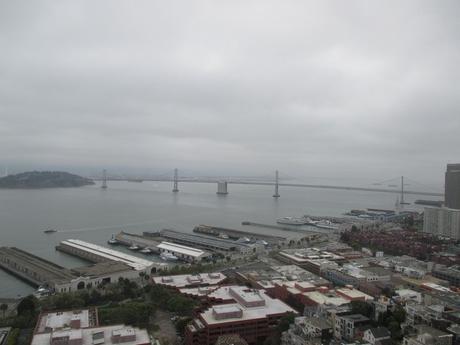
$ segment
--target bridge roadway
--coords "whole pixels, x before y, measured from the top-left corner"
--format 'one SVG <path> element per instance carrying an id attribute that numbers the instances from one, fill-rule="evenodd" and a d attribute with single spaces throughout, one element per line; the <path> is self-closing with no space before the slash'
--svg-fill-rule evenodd
<path id="1" fill-rule="evenodd" d="M 356 191 L 379 192 L 401 194 L 401 190 L 378 188 L 358 187 L 334 185 L 313 184 L 291 183 L 279 183 L 279 187 L 292 187 L 311 188 L 324 189 L 345 190 Z M 259 185 L 274 186 L 274 182 L 248 181 L 235 181 L 227 180 L 227 184 L 252 185 Z M 404 194 L 430 196 L 444 197 L 444 193 L 404 190 Z M 223 180 L 205 179 L 179 179 L 178 183 L 216 183 Z M 151 178 L 143 178 L 138 181 L 174 182 L 172 179 Z M 133 180 L 127 178 L 109 178 L 108 181 L 126 181 Z M 92 180 L 102 180 L 97 178 Z"/>

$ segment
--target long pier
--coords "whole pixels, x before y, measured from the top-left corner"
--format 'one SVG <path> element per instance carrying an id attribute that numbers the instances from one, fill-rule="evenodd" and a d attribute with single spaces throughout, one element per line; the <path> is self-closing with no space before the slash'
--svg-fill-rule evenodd
<path id="1" fill-rule="evenodd" d="M 0 267 L 35 287 L 47 284 L 51 286 L 57 283 L 69 281 L 77 277 L 69 270 L 56 264 L 29 253 L 14 247 L 0 247 Z"/>
<path id="2" fill-rule="evenodd" d="M 254 239 L 263 240 L 271 244 L 277 244 L 286 240 L 285 237 L 270 235 L 256 233 L 238 230 L 219 227 L 215 226 L 205 225 L 197 225 L 193 230 L 194 232 L 212 236 L 217 237 L 227 236 L 229 238 L 234 240 L 238 240 L 239 238 L 246 237 L 250 239 Z"/>

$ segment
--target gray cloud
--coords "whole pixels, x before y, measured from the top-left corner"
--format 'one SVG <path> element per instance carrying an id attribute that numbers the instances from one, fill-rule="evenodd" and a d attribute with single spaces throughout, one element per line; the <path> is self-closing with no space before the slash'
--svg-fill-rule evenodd
<path id="1" fill-rule="evenodd" d="M 458 19 L 460 7 L 457 1 L 379 1 L 172 1 L 167 3 L 156 1 L 63 1 L 1 1 L 0 7 L 0 158 L 10 166 L 72 166 L 96 170 L 104 166 L 161 171 L 178 166 L 205 173 L 264 174 L 277 168 L 293 176 L 344 176 L 382 179 L 403 174 L 430 181 L 441 181 L 445 162 L 459 160 L 460 134 L 459 96 L 460 26 Z"/>

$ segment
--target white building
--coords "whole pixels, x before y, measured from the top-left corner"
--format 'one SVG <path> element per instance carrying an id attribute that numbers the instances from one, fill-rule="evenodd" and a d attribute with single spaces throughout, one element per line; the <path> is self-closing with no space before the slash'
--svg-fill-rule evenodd
<path id="1" fill-rule="evenodd" d="M 423 231 L 435 235 L 447 237 L 455 239 L 460 239 L 460 210 L 443 207 L 425 207 L 424 212 L 424 226 Z"/>
<path id="2" fill-rule="evenodd" d="M 373 345 L 374 345 L 379 341 L 389 339 L 391 338 L 391 334 L 389 330 L 387 328 L 383 327 L 377 327 L 375 328 L 371 328 L 365 331 L 364 333 L 363 340 L 368 342 Z"/>
<path id="3" fill-rule="evenodd" d="M 209 253 L 199 249 L 178 244 L 169 242 L 162 241 L 157 247 L 161 253 L 165 253 L 172 254 L 181 260 L 189 262 L 197 262 L 202 260 L 210 255 Z"/>
<path id="4" fill-rule="evenodd" d="M 31 344 L 32 345 L 112 345 L 117 344 L 130 345 L 151 345 L 149 336 L 146 330 L 123 325 L 99 326 L 98 324 L 97 309 L 84 309 L 80 310 L 60 311 L 41 314 L 35 328 Z"/>

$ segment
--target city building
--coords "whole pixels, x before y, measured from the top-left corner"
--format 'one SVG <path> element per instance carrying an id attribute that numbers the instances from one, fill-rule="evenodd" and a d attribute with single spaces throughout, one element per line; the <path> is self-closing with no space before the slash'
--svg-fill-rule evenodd
<path id="1" fill-rule="evenodd" d="M 460 209 L 460 164 L 448 164 L 445 175 L 445 206 L 449 208 L 456 209 Z"/>
<path id="2" fill-rule="evenodd" d="M 219 272 L 215 272 L 211 273 L 202 273 L 194 275 L 192 274 L 179 275 L 169 276 L 164 276 L 152 277 L 152 281 L 154 284 L 161 285 L 177 289 L 186 288 L 202 287 L 211 286 L 216 286 L 223 283 L 227 278 L 225 275 Z"/>
<path id="3" fill-rule="evenodd" d="M 448 281 L 451 285 L 458 287 L 460 287 L 460 266 L 457 265 L 449 267 L 441 266 L 438 265 L 433 269 L 432 274 L 435 277 L 444 280 Z"/>
<path id="4" fill-rule="evenodd" d="M 403 341 L 403 345 L 452 345 L 453 335 L 425 325 L 419 325 L 415 327 L 418 335 L 412 336 L 408 336 L 404 337 Z"/>
<path id="5" fill-rule="evenodd" d="M 282 345 L 292 345 L 317 344 L 322 344 L 328 342 L 333 336 L 333 328 L 331 323 L 328 319 L 320 317 L 307 317 L 296 317 L 293 324 L 291 324 L 289 329 L 282 334 Z"/>
<path id="6" fill-rule="evenodd" d="M 352 341 L 356 338 L 361 338 L 364 334 L 364 328 L 370 324 L 370 320 L 366 317 L 360 314 L 347 314 L 343 315 L 335 315 L 335 321 L 334 334 L 336 338 L 343 339 L 348 341 Z"/>
<path id="7" fill-rule="evenodd" d="M 224 301 L 232 300 L 233 302 L 214 305 L 200 311 L 189 325 L 187 325 L 185 332 L 185 345 L 210 345 L 215 344 L 219 337 L 223 335 L 237 333 L 250 345 L 255 345 L 261 343 L 268 337 L 273 335 L 282 317 L 290 313 L 297 314 L 295 310 L 290 307 L 279 300 L 273 299 L 266 294 L 264 290 L 256 290 L 241 286 L 231 286 L 217 289 L 213 294 L 219 294 Z"/>
<path id="8" fill-rule="evenodd" d="M 98 322 L 97 309 L 83 309 L 81 310 L 72 310 L 66 311 L 48 312 L 40 314 L 35 328 L 33 334 L 31 345 L 110 345 L 114 344 L 133 345 L 151 345 L 150 338 L 146 330 L 142 330 L 138 328 L 122 325 L 99 326 Z"/>
<path id="9" fill-rule="evenodd" d="M 4 327 L 0 328 L 0 345 L 6 345 L 7 343 L 8 336 L 11 330 L 11 327 Z"/>
<path id="10" fill-rule="evenodd" d="M 460 237 L 460 209 L 456 209 L 444 207 L 424 207 L 424 216 L 423 231 L 437 236 L 446 237 L 458 240 Z"/>
<path id="11" fill-rule="evenodd" d="M 390 339 L 391 338 L 391 334 L 389 330 L 385 327 L 374 327 L 376 328 L 371 328 L 365 331 L 363 336 L 363 340 L 368 342 L 373 345 L 384 340 Z"/>

